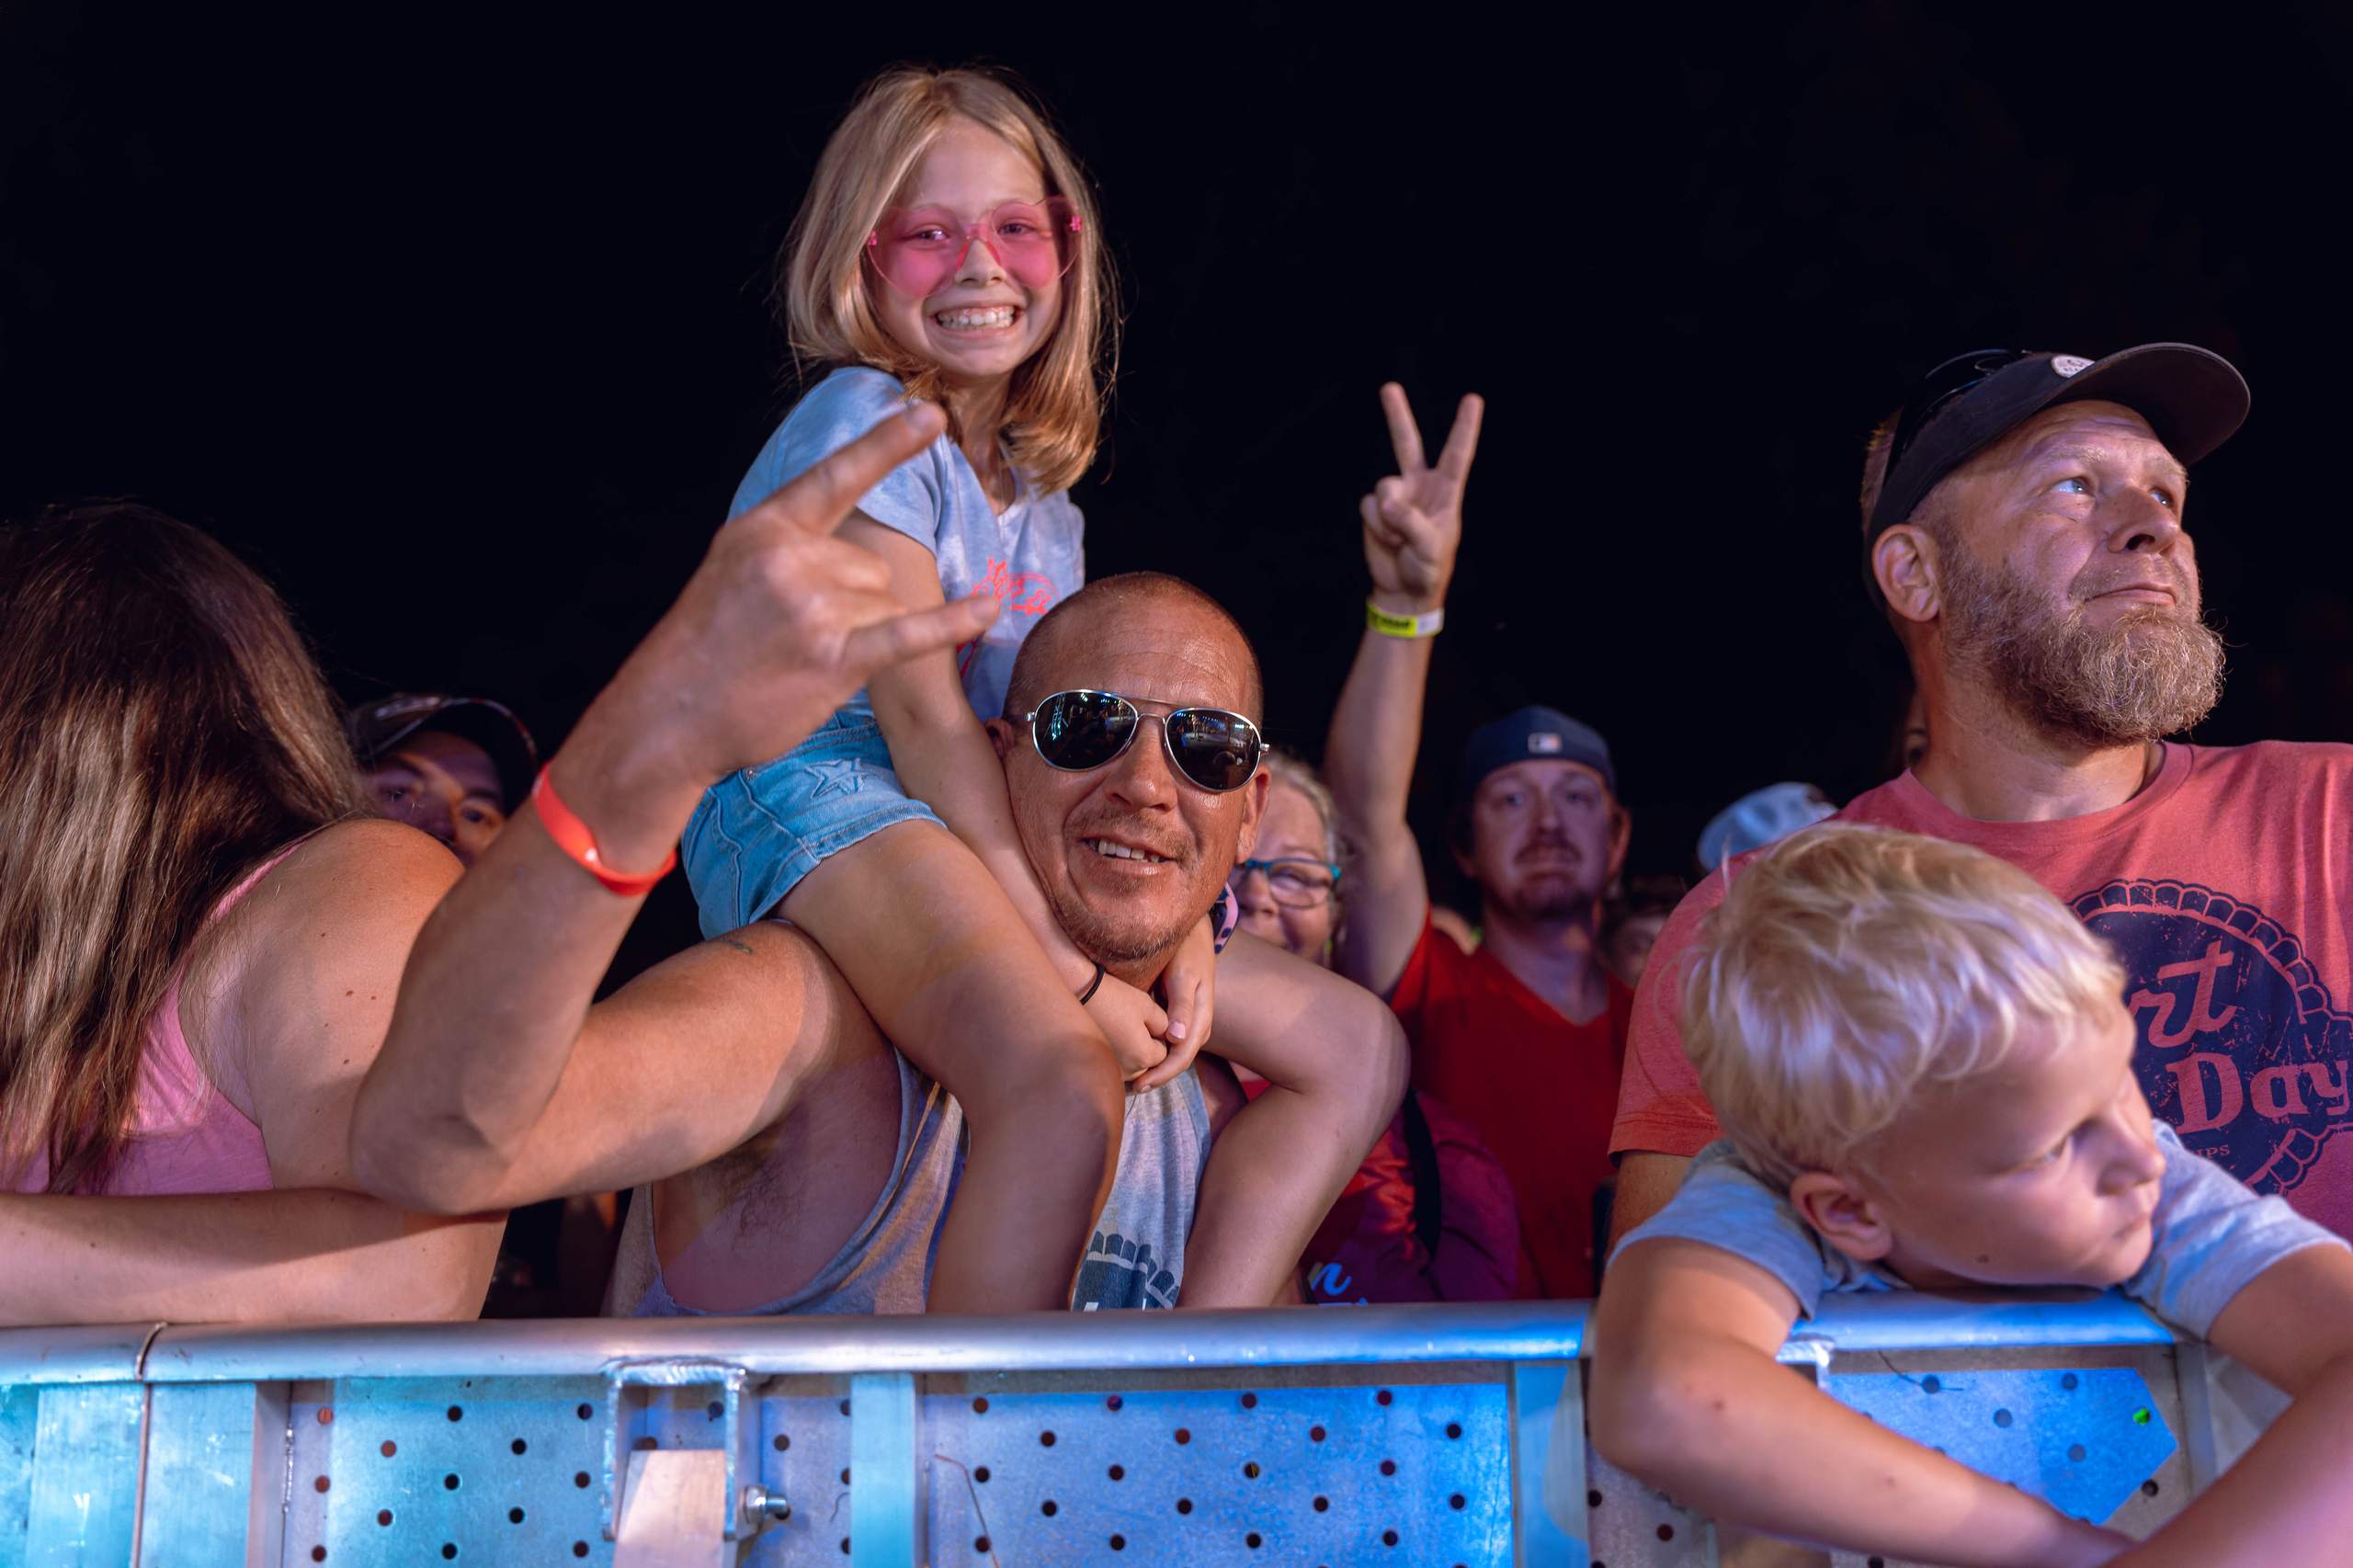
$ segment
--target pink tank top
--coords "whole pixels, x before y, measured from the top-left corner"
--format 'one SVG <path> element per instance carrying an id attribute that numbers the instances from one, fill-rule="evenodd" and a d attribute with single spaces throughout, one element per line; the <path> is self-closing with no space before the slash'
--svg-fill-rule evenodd
<path id="1" fill-rule="evenodd" d="M 181 1028 L 178 1005 L 187 962 L 185 956 L 148 1027 L 132 1106 L 130 1133 L 101 1195 L 147 1196 L 269 1190 L 273 1186 L 261 1130 L 219 1092 L 193 1057 Z M 242 899 L 292 850 L 289 845 L 230 891 L 208 917 L 215 921 Z M 37 1194 L 44 1190 L 49 1176 L 46 1152 L 38 1153 L 16 1186 L 17 1193 Z"/>

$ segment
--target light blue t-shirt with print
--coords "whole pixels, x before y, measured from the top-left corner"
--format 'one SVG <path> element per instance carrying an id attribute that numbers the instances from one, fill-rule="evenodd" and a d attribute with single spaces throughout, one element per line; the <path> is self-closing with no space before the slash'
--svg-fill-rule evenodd
<path id="1" fill-rule="evenodd" d="M 1006 608 L 982 640 L 956 651 L 965 692 L 977 715 L 985 720 L 1001 715 L 1015 654 L 1036 619 L 1084 583 L 1083 518 L 1065 491 L 1039 495 L 1020 474 L 1014 504 L 998 515 L 962 451 L 944 433 L 920 453 L 891 472 L 858 505 L 872 520 L 918 541 L 934 554 L 946 597 L 984 597 L 999 599 Z M 756 456 L 730 505 L 731 518 L 759 504 L 808 469 L 904 407 L 906 392 L 898 380 L 876 369 L 858 367 L 835 369 L 802 398 Z M 861 689 L 844 710 L 860 718 L 871 714 L 870 698 Z"/>
<path id="2" fill-rule="evenodd" d="M 2153 1220 L 2154 1240 L 2147 1262 L 2120 1289 L 2156 1315 L 2202 1338 L 2236 1293 L 2271 1265 L 2305 1246 L 2347 1244 L 2336 1234 L 2298 1214 L 2277 1195 L 2258 1196 L 2217 1165 L 2185 1149 L 2172 1127 L 2159 1120 L 2154 1130 L 2166 1164 Z M 1832 1247 L 1805 1224 L 1785 1196 L 1743 1165 L 1731 1142 L 1720 1140 L 1696 1155 L 1677 1193 L 1659 1213 L 1624 1238 L 1611 1254 L 1645 1240 L 1670 1237 L 1699 1242 L 1754 1263 L 1788 1286 L 1807 1318 L 1815 1315 L 1826 1292 L 1909 1289 L 1902 1279 Z"/>

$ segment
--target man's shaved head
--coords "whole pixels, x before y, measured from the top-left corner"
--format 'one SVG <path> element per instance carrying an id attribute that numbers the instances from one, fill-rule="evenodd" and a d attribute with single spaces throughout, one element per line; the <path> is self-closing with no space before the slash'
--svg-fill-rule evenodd
<path id="1" fill-rule="evenodd" d="M 1260 666 L 1252 643 L 1237 619 L 1210 595 L 1180 578 L 1155 572 L 1134 572 L 1095 580 L 1052 608 L 1029 632 L 1018 653 L 1008 682 L 1007 712 L 1029 712 L 1040 699 L 1063 687 L 1055 673 L 1070 642 L 1095 631 L 1107 620 L 1151 617 L 1178 606 L 1204 611 L 1229 630 L 1239 654 L 1246 687 L 1241 711 L 1263 726 L 1264 690 Z"/>

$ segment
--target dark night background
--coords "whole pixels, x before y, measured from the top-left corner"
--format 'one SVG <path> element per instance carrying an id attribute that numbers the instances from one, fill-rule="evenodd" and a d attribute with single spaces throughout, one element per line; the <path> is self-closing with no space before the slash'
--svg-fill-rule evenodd
<path id="1" fill-rule="evenodd" d="M 346 696 L 435 687 L 505 697 L 551 746 L 690 572 L 745 466 L 785 406 L 766 276 L 822 142 L 860 81 L 892 61 L 985 59 L 1017 69 L 1056 114 L 1099 181 L 1130 317 L 1108 443 L 1081 493 L 1095 574 L 1151 565 L 1194 578 L 1238 612 L 1267 657 L 1272 733 L 1313 755 L 1354 644 L 1364 582 L 1353 504 L 1390 462 L 1374 389 L 1403 379 L 1436 448 L 1457 394 L 1483 391 L 1491 407 L 1431 706 L 1416 820 L 1437 827 L 1454 751 L 1473 723 L 1540 698 L 1596 722 L 1617 747 L 1639 869 L 1682 869 L 1704 818 L 1742 790 L 1785 777 L 1818 780 L 1841 800 L 1878 780 L 1904 692 L 1899 655 L 1859 592 L 1853 494 L 1863 433 L 1928 361 L 1989 343 L 2085 352 L 2181 337 L 2231 355 L 2256 389 L 2251 424 L 2199 473 L 2189 518 L 2236 674 L 2204 740 L 2353 736 L 2347 536 L 2327 453 L 2342 449 L 2345 266 L 2338 237 L 2348 26 L 2325 10 L 2214 13 L 2176 33 L 2147 9 L 2103 9 L 2072 38 L 2048 15 L 1818 5 L 1725 17 L 1679 12 L 1645 35 L 1442 7 L 1396 20 L 1301 7 L 989 14 L 900 5 L 586 22 L 574 14 L 17 5 L 0 9 L 0 512 L 76 495 L 134 494 L 215 530 L 281 585 Z M 692 912 L 674 879 L 636 945 L 658 953 L 688 938 Z"/>

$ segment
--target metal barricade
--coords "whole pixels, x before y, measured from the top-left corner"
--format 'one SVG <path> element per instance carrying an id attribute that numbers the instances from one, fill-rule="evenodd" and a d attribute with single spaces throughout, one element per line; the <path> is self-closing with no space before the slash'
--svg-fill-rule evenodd
<path id="1" fill-rule="evenodd" d="M 256 1331 L 169 1326 L 0 1332 L 0 1567 L 208 1568 L 231 1564 L 964 1564 L 1148 1563 L 1568 1565 L 1600 1568 L 1718 1562 L 1711 1525 L 1593 1457 L 1584 1429 L 1585 1303 L 1021 1316 L 597 1321 Z M 1968 1302 L 1905 1294 L 1836 1301 L 1783 1354 L 1844 1402 L 2066 1509 L 2143 1534 L 2215 1472 L 2203 1353 L 2116 1296 Z M 1837 1562 L 1756 1543 L 1723 1562 Z"/>

